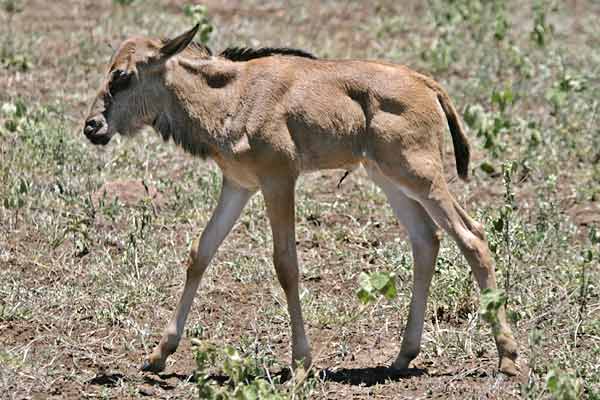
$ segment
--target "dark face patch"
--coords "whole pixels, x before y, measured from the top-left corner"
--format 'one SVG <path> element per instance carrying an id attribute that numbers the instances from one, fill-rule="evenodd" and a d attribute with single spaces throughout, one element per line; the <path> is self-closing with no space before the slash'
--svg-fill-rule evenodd
<path id="1" fill-rule="evenodd" d="M 109 93 L 113 96 L 120 91 L 126 90 L 129 87 L 133 73 L 125 71 L 126 70 L 117 69 L 112 72 L 110 81 L 109 82 Z"/>

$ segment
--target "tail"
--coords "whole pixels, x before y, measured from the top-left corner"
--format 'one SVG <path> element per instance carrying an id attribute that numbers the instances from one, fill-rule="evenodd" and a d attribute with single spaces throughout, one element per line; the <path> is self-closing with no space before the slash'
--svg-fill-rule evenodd
<path id="1" fill-rule="evenodd" d="M 458 175 L 461 179 L 466 180 L 468 179 L 470 155 L 470 146 L 457 112 L 448 95 L 443 88 L 438 85 L 436 85 L 434 89 L 437 94 L 438 100 L 446 116 L 452 138 L 456 162 L 456 166 Z"/>

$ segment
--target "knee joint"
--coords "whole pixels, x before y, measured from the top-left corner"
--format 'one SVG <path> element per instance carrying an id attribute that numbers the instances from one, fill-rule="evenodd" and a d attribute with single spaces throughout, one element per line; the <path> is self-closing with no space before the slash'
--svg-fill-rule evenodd
<path id="1" fill-rule="evenodd" d="M 484 228 L 483 224 L 480 223 L 475 221 L 472 225 L 472 230 L 475 235 L 481 240 L 485 242 L 486 240 L 485 228 Z"/>
<path id="2" fill-rule="evenodd" d="M 476 257 L 479 262 L 479 268 L 483 269 L 489 271 L 487 272 L 493 271 L 493 267 L 492 258 L 486 241 L 475 237 L 467 242 L 467 247 L 468 251 Z"/>
<path id="3" fill-rule="evenodd" d="M 195 273 L 202 273 L 207 267 L 210 260 L 199 252 L 199 251 L 195 241 L 190 251 L 189 257 L 188 268 L 188 272 Z"/>

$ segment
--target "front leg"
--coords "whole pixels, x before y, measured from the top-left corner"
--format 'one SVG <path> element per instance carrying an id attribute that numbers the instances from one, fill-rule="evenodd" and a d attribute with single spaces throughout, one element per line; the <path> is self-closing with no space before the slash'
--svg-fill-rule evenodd
<path id="1" fill-rule="evenodd" d="M 164 332 L 161 340 L 142 367 L 144 371 L 160 372 L 164 370 L 167 357 L 175 351 L 181 338 L 188 315 L 203 274 L 221 243 L 230 231 L 240 215 L 245 205 L 254 192 L 241 188 L 230 182 L 224 177 L 219 201 L 199 241 L 194 241 L 190 254 L 189 265 L 186 274 L 186 280 L 183 292 L 173 315 Z"/>
<path id="2" fill-rule="evenodd" d="M 291 322 L 292 344 L 292 368 L 301 362 L 306 370 L 311 364 L 310 346 L 305 333 L 300 301 L 299 296 L 299 276 L 295 237 L 295 202 L 294 198 L 295 180 L 289 177 L 283 178 L 270 178 L 262 180 L 262 190 L 272 231 L 274 252 L 273 259 L 278 279 L 285 293 Z"/>

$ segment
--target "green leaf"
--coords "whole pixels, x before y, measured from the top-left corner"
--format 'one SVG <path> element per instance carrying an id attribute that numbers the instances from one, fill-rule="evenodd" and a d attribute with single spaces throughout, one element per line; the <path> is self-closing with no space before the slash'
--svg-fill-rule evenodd
<path id="1" fill-rule="evenodd" d="M 486 161 L 483 161 L 480 166 L 481 170 L 488 174 L 489 175 L 491 175 L 496 173 L 496 171 L 493 165 L 490 163 Z"/>
<path id="2" fill-rule="evenodd" d="M 21 179 L 19 180 L 18 193 L 23 194 L 27 193 L 28 191 L 28 184 L 26 180 L 25 179 Z"/>
<path id="3" fill-rule="evenodd" d="M 395 284 L 395 273 L 375 272 L 368 274 L 363 272 L 359 276 L 359 283 L 360 287 L 356 295 L 363 304 L 367 304 L 376 301 L 377 296 L 381 295 L 388 299 L 392 299 L 396 297 L 397 291 Z"/>
<path id="4" fill-rule="evenodd" d="M 592 244 L 600 244 L 600 230 L 597 229 L 595 225 L 592 225 L 589 231 L 588 235 L 590 240 Z"/>
<path id="5" fill-rule="evenodd" d="M 558 378 L 555 371 L 551 370 L 552 371 L 549 371 L 546 377 L 546 385 L 548 389 L 551 393 L 556 393 L 558 385 Z"/>
<path id="6" fill-rule="evenodd" d="M 397 291 L 395 283 L 395 279 L 391 279 L 388 283 L 384 289 L 383 295 L 389 300 L 395 299 L 397 295 Z"/>
<path id="7" fill-rule="evenodd" d="M 505 304 L 507 300 L 507 296 L 504 290 L 487 288 L 482 291 L 480 303 L 481 303 L 480 313 L 483 319 L 492 324 L 496 323 L 498 319 L 497 316 L 498 310 Z"/>
<path id="8" fill-rule="evenodd" d="M 366 272 L 362 272 L 359 276 L 359 284 L 360 288 L 361 288 L 368 291 L 372 291 L 372 287 L 370 279 L 369 274 L 365 273 Z"/>
<path id="9" fill-rule="evenodd" d="M 388 284 L 389 279 L 390 279 L 388 274 L 380 272 L 375 272 L 371 274 L 370 279 L 372 285 L 375 290 L 380 291 Z"/>
<path id="10" fill-rule="evenodd" d="M 363 288 L 362 288 L 358 290 L 357 295 L 362 304 L 368 304 L 375 301 L 375 297 L 368 291 Z"/>
<path id="11" fill-rule="evenodd" d="M 495 231 L 500 233 L 503 232 L 504 224 L 504 216 L 502 215 L 496 220 L 495 220 L 493 224 L 494 228 Z"/>
<path id="12" fill-rule="evenodd" d="M 244 400 L 258 400 L 259 397 L 258 388 L 254 381 L 253 383 L 255 384 L 243 386 L 241 391 L 239 394 L 242 396 L 235 396 L 237 397 Z"/>

